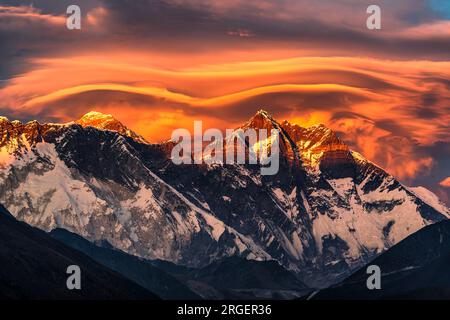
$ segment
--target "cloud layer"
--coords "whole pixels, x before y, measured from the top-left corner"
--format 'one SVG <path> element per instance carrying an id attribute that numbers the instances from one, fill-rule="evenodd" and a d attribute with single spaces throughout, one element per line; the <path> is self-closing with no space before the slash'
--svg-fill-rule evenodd
<path id="1" fill-rule="evenodd" d="M 28 1 L 0 1 L 0 113 L 12 118 L 27 120 L 36 118 L 41 121 L 69 121 L 92 109 L 111 113 L 151 141 L 160 141 L 169 138 L 172 130 L 179 127 L 191 128 L 193 120 L 204 120 L 204 127 L 228 128 L 238 126 L 260 108 L 267 108 L 278 120 L 287 119 L 305 126 L 322 122 L 334 129 L 355 149 L 409 184 L 422 184 L 432 189 L 449 202 L 449 189 L 444 179 L 448 178 L 450 151 L 450 26 L 448 9 L 438 1 L 413 0 L 403 1 L 377 1 L 382 9 L 382 31 L 370 31 L 365 27 L 366 9 L 371 2 L 352 0 L 329 1 L 279 0 L 243 0 L 222 1 L 214 0 L 118 1 L 80 1 L 83 14 L 82 31 L 70 31 L 65 28 L 65 9 L 71 2 L 63 0 L 55 6 L 53 1 L 35 0 L 32 7 Z"/>

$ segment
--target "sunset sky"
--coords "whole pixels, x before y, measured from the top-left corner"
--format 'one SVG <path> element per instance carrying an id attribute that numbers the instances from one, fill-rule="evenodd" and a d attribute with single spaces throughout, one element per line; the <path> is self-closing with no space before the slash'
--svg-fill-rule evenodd
<path id="1" fill-rule="evenodd" d="M 428 187 L 450 204 L 450 1 L 444 0 L 220 0 L 169 0 L 161 1 L 139 0 L 48 0 L 18 1 L 0 0 L 0 115 L 23 121 L 34 119 L 44 122 L 65 122 L 73 120 L 91 110 L 110 113 L 151 142 L 169 140 L 172 130 L 180 127 L 191 128 L 194 120 L 203 120 L 204 127 L 233 128 L 241 124 L 261 108 L 268 110 L 279 121 L 286 119 L 304 126 L 323 123 L 336 131 L 351 147 L 379 165 L 408 185 Z M 81 30 L 67 30 L 65 9 L 71 4 L 79 4 L 83 14 Z M 382 11 L 382 30 L 366 29 L 366 8 L 371 4 L 378 4 Z"/>

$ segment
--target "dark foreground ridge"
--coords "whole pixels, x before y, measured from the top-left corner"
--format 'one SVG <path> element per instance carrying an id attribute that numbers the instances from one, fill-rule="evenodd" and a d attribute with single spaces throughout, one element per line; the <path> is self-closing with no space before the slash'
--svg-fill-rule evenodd
<path id="1" fill-rule="evenodd" d="M 113 248 L 106 243 L 97 245 L 79 236 L 64 229 L 55 229 L 49 233 L 54 238 L 74 249 L 82 252 L 97 262 L 129 279 L 156 294 L 163 299 L 175 300 L 179 299 L 190 300 L 195 300 L 202 298 L 192 291 L 181 282 L 169 274 L 155 267 L 148 261 Z"/>
<path id="2" fill-rule="evenodd" d="M 405 239 L 377 258 L 368 265 L 378 265 L 382 271 L 381 290 L 368 290 L 366 283 L 368 276 L 366 272 L 367 266 L 359 270 L 340 284 L 315 294 L 314 299 L 390 299 L 418 299 L 422 300 L 441 299 L 450 299 L 450 221 L 446 220 L 424 228 Z"/>
<path id="3" fill-rule="evenodd" d="M 285 269 L 275 261 L 255 261 L 234 257 L 224 259 L 215 262 L 203 268 L 190 268 L 178 265 L 165 261 L 143 259 L 113 248 L 107 242 L 93 243 L 79 236 L 64 229 L 56 229 L 49 233 L 54 238 L 87 255 L 97 262 L 135 282 L 166 300 L 235 299 L 287 299 L 297 297 L 311 291 L 292 273 Z"/>
<path id="4" fill-rule="evenodd" d="M 29 299 L 33 300 L 58 299 L 73 299 L 82 300 L 99 299 L 103 300 L 130 299 L 158 299 L 158 297 L 143 288 L 95 262 L 82 253 L 72 249 L 52 238 L 46 233 L 14 219 L 12 215 L 0 204 L 0 299 Z M 67 290 L 66 281 L 69 276 L 66 271 L 69 265 L 78 265 L 81 270 L 81 290 Z"/>

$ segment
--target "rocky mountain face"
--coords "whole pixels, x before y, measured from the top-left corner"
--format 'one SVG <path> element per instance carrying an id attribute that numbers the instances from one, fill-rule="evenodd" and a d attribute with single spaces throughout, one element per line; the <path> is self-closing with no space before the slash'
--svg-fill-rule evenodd
<path id="1" fill-rule="evenodd" d="M 429 197 L 421 198 L 420 194 L 404 186 L 389 174 L 346 146 L 331 130 L 322 125 L 304 128 L 286 121 L 279 123 L 264 111 L 260 111 L 241 128 L 277 128 L 280 132 L 280 172 L 272 176 L 262 176 L 258 165 L 174 165 L 169 157 L 175 143 L 149 144 L 127 129 L 108 116 L 94 114 L 95 121 L 90 121 L 92 114 L 70 124 L 40 124 L 36 121 L 25 124 L 1 118 L 0 123 L 0 199 L 15 217 L 47 231 L 57 228 L 65 228 L 92 241 L 105 240 L 113 246 L 130 254 L 149 259 L 160 259 L 191 267 L 201 267 L 232 255 L 254 260 L 273 260 L 299 275 L 302 281 L 311 286 L 325 286 L 338 281 L 417 230 L 449 217 L 448 207 L 430 204 Z"/>

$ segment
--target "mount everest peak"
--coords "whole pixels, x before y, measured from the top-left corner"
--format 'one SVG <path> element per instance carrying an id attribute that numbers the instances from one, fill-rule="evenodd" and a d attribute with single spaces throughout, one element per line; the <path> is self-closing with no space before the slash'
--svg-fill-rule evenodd
<path id="1" fill-rule="evenodd" d="M 84 115 L 79 119 L 74 122 L 84 127 L 91 127 L 96 128 L 102 130 L 109 130 L 117 132 L 122 135 L 129 137 L 137 141 L 142 143 L 146 143 L 145 139 L 125 126 L 119 121 L 110 114 L 104 114 L 100 112 L 94 111 L 90 111 Z"/>

